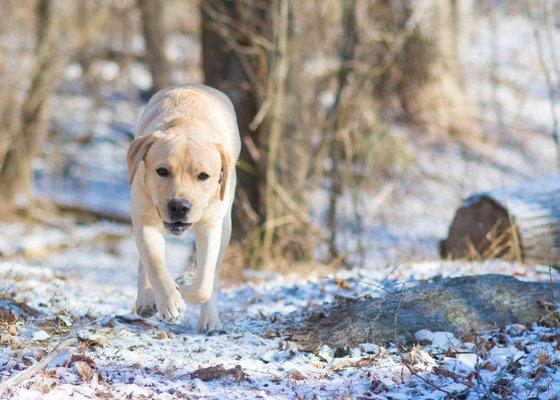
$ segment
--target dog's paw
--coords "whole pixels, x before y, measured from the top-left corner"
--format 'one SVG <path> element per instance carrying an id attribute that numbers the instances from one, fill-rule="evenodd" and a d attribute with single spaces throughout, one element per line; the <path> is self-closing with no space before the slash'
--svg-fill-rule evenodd
<path id="1" fill-rule="evenodd" d="M 210 331 L 218 330 L 222 330 L 223 326 L 218 314 L 217 310 L 203 309 L 200 313 L 197 326 L 197 330 L 202 333 Z"/>
<path id="2" fill-rule="evenodd" d="M 178 290 L 174 287 L 173 289 L 163 293 L 161 295 L 155 294 L 156 307 L 159 315 L 162 319 L 168 322 L 172 322 L 177 320 L 181 313 L 185 310 L 186 306 L 182 297 Z"/>
<path id="3" fill-rule="evenodd" d="M 193 271 L 186 271 L 174 280 L 183 298 L 193 304 L 202 304 L 207 302 L 210 298 L 212 294 L 212 288 L 204 288 L 198 285 L 195 286 L 194 283 L 195 277 Z"/>
<path id="4" fill-rule="evenodd" d="M 151 288 L 147 288 L 142 290 L 138 292 L 137 297 L 135 304 L 135 312 L 140 316 L 144 318 L 148 318 L 155 314 L 156 310 L 156 304 L 154 292 Z"/>

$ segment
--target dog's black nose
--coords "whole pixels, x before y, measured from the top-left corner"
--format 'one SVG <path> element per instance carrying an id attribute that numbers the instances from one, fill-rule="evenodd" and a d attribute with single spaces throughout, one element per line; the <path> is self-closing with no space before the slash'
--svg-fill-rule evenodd
<path id="1" fill-rule="evenodd" d="M 172 222 L 178 221 L 184 219 L 187 215 L 191 209 L 191 205 L 190 201 L 186 200 L 178 199 L 172 199 L 167 202 L 168 213 L 169 217 L 173 220 Z"/>

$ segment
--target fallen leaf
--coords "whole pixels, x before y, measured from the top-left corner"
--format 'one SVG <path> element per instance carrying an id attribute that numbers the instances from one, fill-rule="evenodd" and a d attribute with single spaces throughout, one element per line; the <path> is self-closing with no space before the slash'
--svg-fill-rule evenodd
<path id="1" fill-rule="evenodd" d="M 277 332 L 275 332 L 271 329 L 266 329 L 263 334 L 264 337 L 269 338 L 276 337 L 278 336 Z"/>
<path id="2" fill-rule="evenodd" d="M 125 324 L 133 325 L 144 328 L 151 328 L 155 327 L 155 324 L 148 320 L 136 315 L 132 314 L 125 314 L 121 315 L 116 315 L 114 318 L 107 322 L 107 326 L 111 326 L 108 322 L 113 322 L 112 326 L 116 326 L 114 324 L 115 321 Z"/>
<path id="3" fill-rule="evenodd" d="M 497 370 L 499 368 L 496 365 L 491 362 L 485 362 L 482 366 L 482 368 L 488 371 L 492 371 L 492 372 Z"/>
<path id="4" fill-rule="evenodd" d="M 341 361 L 334 364 L 330 369 L 332 371 L 337 371 L 346 368 L 358 368 L 373 364 L 377 361 L 377 355 L 373 355 L 375 356 L 371 356 L 360 358 L 353 358 L 345 359 Z"/>
<path id="5" fill-rule="evenodd" d="M 445 356 L 451 358 L 456 358 L 456 354 L 454 350 L 453 351 L 451 347 L 446 351 Z"/>
<path id="6" fill-rule="evenodd" d="M 453 379 L 457 379 L 461 377 L 456 373 L 448 370 L 442 367 L 436 367 L 438 366 L 434 367 L 432 371 L 437 375 L 444 377 L 452 378 Z"/>
<path id="7" fill-rule="evenodd" d="M 308 376 L 305 374 L 297 370 L 294 370 L 290 375 L 290 377 L 291 379 L 303 381 L 308 379 Z"/>
<path id="8" fill-rule="evenodd" d="M 5 324 L 12 324 L 17 321 L 21 320 L 25 321 L 30 319 L 31 317 L 35 317 L 39 315 L 39 312 L 33 309 L 26 304 L 7 299 L 0 299 L 0 323 Z"/>
<path id="9" fill-rule="evenodd" d="M 80 377 L 84 382 L 88 382 L 91 381 L 94 375 L 94 370 L 89 366 L 87 362 L 83 361 L 78 361 L 74 363 L 74 364 L 78 373 Z"/>
<path id="10" fill-rule="evenodd" d="M 78 374 L 84 381 L 89 381 L 95 374 L 97 367 L 93 359 L 83 353 L 73 353 L 65 364 L 66 367 L 70 367 L 73 365 L 76 367 Z"/>
<path id="11" fill-rule="evenodd" d="M 539 364 L 546 364 L 549 362 L 550 358 L 550 357 L 547 353 L 543 352 L 540 352 L 537 357 L 537 360 Z"/>
<path id="12" fill-rule="evenodd" d="M 161 331 L 156 334 L 155 338 L 160 340 L 163 339 L 169 339 L 170 337 L 170 336 L 169 332 L 163 331 Z"/>
<path id="13" fill-rule="evenodd" d="M 476 343 L 476 336 L 472 335 L 467 335 L 462 338 L 463 342 L 474 343 Z"/>
<path id="14" fill-rule="evenodd" d="M 237 365 L 233 368 L 229 369 L 225 369 L 222 363 L 218 365 L 212 366 L 205 368 L 201 368 L 195 371 L 190 374 L 193 379 L 199 379 L 203 381 L 210 381 L 223 378 L 227 376 L 232 376 L 236 382 L 249 381 L 247 374 L 243 371 L 240 365 Z"/>
<path id="15" fill-rule="evenodd" d="M 350 286 L 347 280 L 346 279 L 338 278 L 334 277 L 336 278 L 333 278 L 333 282 L 338 286 L 343 289 L 345 289 L 349 287 Z"/>
<path id="16" fill-rule="evenodd" d="M 386 392 L 388 389 L 384 383 L 379 379 L 377 377 L 373 376 L 372 381 L 371 388 L 373 392 L 373 393 L 378 394 L 384 392 Z"/>

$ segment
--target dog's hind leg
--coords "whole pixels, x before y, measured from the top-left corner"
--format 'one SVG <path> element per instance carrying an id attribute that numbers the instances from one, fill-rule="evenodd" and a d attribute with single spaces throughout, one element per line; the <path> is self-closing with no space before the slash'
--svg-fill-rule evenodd
<path id="1" fill-rule="evenodd" d="M 219 317 L 218 310 L 219 280 L 219 271 L 222 263 L 230 240 L 232 227 L 231 218 L 231 211 L 224 218 L 222 226 L 222 230 L 219 255 L 218 256 L 214 278 L 212 296 L 207 302 L 201 304 L 200 314 L 197 327 L 199 331 L 203 331 L 218 330 L 222 328 L 222 323 Z"/>
<path id="2" fill-rule="evenodd" d="M 202 308 L 198 326 L 199 330 L 206 330 L 217 329 L 220 325 L 217 310 L 217 300 L 214 294 L 217 283 L 217 266 L 221 259 L 220 254 L 228 245 L 222 241 L 222 233 L 224 226 L 223 220 L 210 227 L 206 226 L 195 231 L 196 253 L 196 258 L 197 262 L 194 282 L 192 284 L 179 287 L 179 289 L 183 298 L 194 304 L 205 304 Z"/>
<path id="3" fill-rule="evenodd" d="M 194 304 L 201 304 L 207 302 L 212 296 L 216 266 L 220 250 L 222 228 L 222 224 L 218 222 L 215 226 L 205 227 L 195 230 L 196 256 L 196 269 L 194 282 L 192 284 L 180 287 L 179 289 L 183 298 Z"/>

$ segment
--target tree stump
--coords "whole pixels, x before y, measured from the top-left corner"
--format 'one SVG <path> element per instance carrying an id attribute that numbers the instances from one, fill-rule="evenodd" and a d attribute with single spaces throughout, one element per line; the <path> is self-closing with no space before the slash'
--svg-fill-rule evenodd
<path id="1" fill-rule="evenodd" d="M 448 237 L 440 242 L 440 255 L 444 258 L 452 259 L 463 258 L 478 260 L 499 257 L 534 264 L 550 265 L 555 268 L 560 268 L 560 174 L 510 188 L 500 189 L 472 195 L 463 202 L 457 211 L 449 229 Z"/>
<path id="2" fill-rule="evenodd" d="M 508 276 L 493 274 L 444 279 L 429 283 L 420 283 L 415 286 L 389 292 L 382 298 L 358 299 L 346 304 L 330 306 L 320 313 L 312 317 L 292 335 L 292 339 L 304 350 L 315 351 L 324 344 L 333 347 L 355 346 L 360 343 L 371 342 L 379 344 L 394 342 L 401 344 L 409 344 L 413 342 L 414 333 L 422 329 L 450 332 L 457 337 L 480 333 L 502 327 L 507 324 L 536 322 L 551 323 L 551 312 L 546 305 L 555 304 L 555 296 L 560 287 L 560 283 L 536 282 L 524 282 Z"/>

